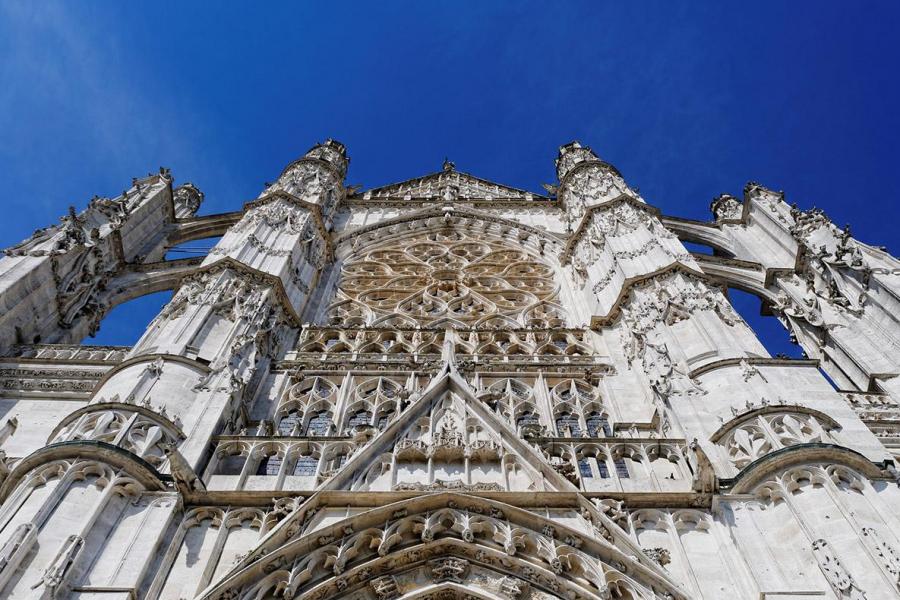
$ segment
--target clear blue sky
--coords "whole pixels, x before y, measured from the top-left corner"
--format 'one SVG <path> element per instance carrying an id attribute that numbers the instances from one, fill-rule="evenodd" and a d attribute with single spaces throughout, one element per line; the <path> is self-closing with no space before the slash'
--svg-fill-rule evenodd
<path id="1" fill-rule="evenodd" d="M 207 193 L 203 212 L 232 211 L 316 141 L 332 136 L 347 144 L 352 159 L 348 182 L 372 186 L 436 170 L 446 154 L 463 170 L 533 191 L 554 179 L 553 163 L 558 145 L 576 138 L 590 145 L 667 214 L 707 219 L 709 199 L 722 191 L 738 195 L 749 179 L 786 192 L 790 201 L 822 207 L 840 224 L 850 221 L 858 238 L 900 250 L 897 246 L 900 73 L 900 2 L 792 2 L 628 3 L 568 2 L 417 2 L 273 4 L 155 2 L 0 2 L 0 175 L 4 216 L 0 246 L 10 245 L 60 217 L 70 203 L 82 209 L 93 194 L 118 194 L 134 176 L 168 165 L 178 181 L 192 181 Z M 100 341 L 132 341 L 156 309 L 151 299 L 131 306 L 104 323 Z"/>

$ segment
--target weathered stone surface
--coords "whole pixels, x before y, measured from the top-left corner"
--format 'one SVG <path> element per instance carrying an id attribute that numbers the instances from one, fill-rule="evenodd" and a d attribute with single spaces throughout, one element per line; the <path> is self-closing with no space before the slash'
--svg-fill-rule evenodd
<path id="1" fill-rule="evenodd" d="M 239 212 L 196 218 L 203 193 L 190 183 L 173 187 L 170 172 L 139 179 L 117 199 L 97 199 L 9 250 L 0 262 L 0 594 L 8 598 L 141 599 L 335 598 L 680 599 L 900 598 L 900 474 L 893 461 L 900 448 L 900 264 L 883 250 L 859 242 L 817 210 L 801 211 L 759 184 L 748 184 L 742 201 L 725 193 L 713 200 L 710 224 L 661 216 L 616 169 L 576 142 L 561 147 L 549 197 L 463 174 L 448 160 L 437 173 L 365 191 L 343 186 L 349 160 L 342 144 L 328 139 L 294 162 Z M 132 348 L 77 346 L 112 306 L 161 288 L 175 293 Z M 809 359 L 772 358 L 724 295 L 729 286 L 754 291 L 794 335 Z M 216 234 L 223 237 L 204 259 L 164 261 L 166 247 Z M 715 256 L 688 253 L 681 240 L 708 242 Z"/>

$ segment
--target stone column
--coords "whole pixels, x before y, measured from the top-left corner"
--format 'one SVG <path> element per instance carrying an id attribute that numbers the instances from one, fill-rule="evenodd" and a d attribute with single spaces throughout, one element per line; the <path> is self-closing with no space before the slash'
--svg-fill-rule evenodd
<path id="1" fill-rule="evenodd" d="M 201 491 L 204 485 L 198 478 L 211 446 L 211 438 L 225 426 L 234 427 L 263 374 L 296 335 L 300 314 L 330 253 L 328 234 L 334 209 L 342 197 L 347 160 L 342 144 L 327 140 L 285 169 L 278 181 L 245 207 L 244 216 L 223 238 L 200 267 L 186 279 L 123 363 L 106 376 L 87 406 L 61 422 L 53 442 L 45 451 L 49 460 L 63 452 L 79 468 L 101 473 L 110 481 L 124 462 L 130 470 L 145 472 L 146 464 L 172 474 L 179 492 Z M 77 579 L 98 552 L 73 521 L 71 532 L 36 520 L 32 531 L 23 529 L 22 543 L 0 539 L 5 549 L 11 543 L 26 553 L 30 543 L 43 548 L 45 552 L 29 563 L 28 569 L 42 574 L 46 590 L 62 589 Z M 95 523 L 104 509 L 104 502 L 87 502 L 75 493 L 45 498 L 39 514 L 79 514 L 84 522 Z M 79 256 L 89 255 L 93 246 L 81 237 L 83 217 L 71 216 L 64 231 L 50 241 L 57 251 L 78 248 Z M 167 529 L 162 523 L 150 538 L 142 539 L 140 564 L 146 564 Z M 183 189 L 176 209 L 183 215 L 194 211 L 198 193 L 193 187 Z M 139 586 L 142 569 L 131 569 L 113 582 L 117 591 Z M 162 485 L 151 472 L 148 486 L 162 492 Z M 29 485 L 26 475 L 19 487 Z"/>
<path id="2" fill-rule="evenodd" d="M 299 318 L 330 253 L 328 233 L 335 208 L 343 194 L 343 180 L 348 162 L 343 145 L 329 139 L 287 167 L 277 181 L 245 207 L 243 218 L 225 234 L 196 272 L 185 278 L 171 301 L 154 320 L 126 359 L 95 393 L 94 403 L 115 401 L 142 405 L 179 422 L 185 437 L 178 449 L 195 472 L 201 472 L 211 437 L 225 427 L 236 428 L 241 405 L 250 402 L 260 376 L 293 339 L 300 324 Z"/>
<path id="3" fill-rule="evenodd" d="M 855 448 L 881 459 L 881 446 L 817 371 L 815 363 L 773 360 L 745 322 L 734 312 L 721 287 L 704 273 L 674 234 L 662 224 L 657 210 L 646 204 L 636 191 L 627 185 L 615 167 L 599 159 L 590 149 L 574 143 L 562 147 L 556 164 L 560 182 L 557 194 L 572 228 L 563 258 L 592 311 L 592 327 L 618 330 L 628 368 L 638 370 L 650 392 L 648 399 L 656 405 L 665 435 L 699 440 L 700 445 L 721 469 L 731 465 L 715 458 L 721 453 L 707 442 L 722 424 L 740 414 L 772 404 L 810 404 L 840 420 L 849 438 L 859 443 Z"/>

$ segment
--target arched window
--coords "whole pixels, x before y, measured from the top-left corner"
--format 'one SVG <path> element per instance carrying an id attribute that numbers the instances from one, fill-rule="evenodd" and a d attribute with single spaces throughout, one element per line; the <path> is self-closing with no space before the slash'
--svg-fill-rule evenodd
<path id="1" fill-rule="evenodd" d="M 539 417 L 531 411 L 521 413 L 517 419 L 516 423 L 518 427 L 530 426 L 532 425 L 536 426 L 540 424 Z"/>
<path id="2" fill-rule="evenodd" d="M 331 469 L 336 471 L 342 467 L 346 463 L 348 456 L 345 450 L 333 456 L 331 462 Z"/>
<path id="3" fill-rule="evenodd" d="M 586 424 L 588 435 L 591 437 L 612 437 L 612 431 L 606 416 L 599 412 L 593 411 L 586 416 Z"/>
<path id="4" fill-rule="evenodd" d="M 620 456 L 614 459 L 614 463 L 616 471 L 617 476 L 622 479 L 630 478 L 629 470 L 624 457 Z"/>
<path id="5" fill-rule="evenodd" d="M 377 419 L 376 424 L 377 429 L 382 430 L 386 427 L 393 413 L 391 412 L 383 412 L 379 414 Z"/>
<path id="6" fill-rule="evenodd" d="M 220 457 L 216 470 L 216 474 L 223 475 L 240 475 L 246 461 L 246 456 L 239 453 L 237 454 L 231 454 Z"/>
<path id="7" fill-rule="evenodd" d="M 581 429 L 578 417 L 570 413 L 562 413 L 557 416 L 556 423 L 559 436 L 570 437 L 577 437 L 581 436 Z"/>
<path id="8" fill-rule="evenodd" d="M 609 475 L 609 470 L 605 458 L 602 456 L 598 456 L 596 459 L 599 473 L 601 478 L 609 478 L 610 474 Z"/>
<path id="9" fill-rule="evenodd" d="M 320 411 L 311 417 L 306 429 L 306 435 L 311 436 L 326 436 L 329 434 L 332 422 L 330 413 L 327 411 Z"/>
<path id="10" fill-rule="evenodd" d="M 294 435 L 296 429 L 301 421 L 302 415 L 298 410 L 295 409 L 290 411 L 282 417 L 280 421 L 279 420 L 278 431 L 279 435 L 286 436 Z"/>
<path id="11" fill-rule="evenodd" d="M 294 466 L 293 475 L 298 476 L 311 476 L 316 474 L 318 464 L 318 460 L 315 456 L 307 455 L 305 456 L 299 456 Z"/>
<path id="12" fill-rule="evenodd" d="M 380 240 L 376 238 L 362 246 L 343 263 L 338 293 L 328 311 L 331 320 L 346 318 L 348 300 L 365 310 L 356 309 L 365 318 L 375 320 L 396 316 L 421 325 L 468 327 L 490 317 L 503 317 L 504 321 L 523 326 L 534 320 L 524 315 L 530 308 L 554 299 L 557 295 L 553 269 L 540 258 L 504 240 L 496 239 L 482 231 L 474 232 L 459 230 L 447 235 L 426 231 Z M 507 347 L 512 352 L 512 341 L 501 339 L 498 344 L 479 353 L 505 353 Z M 443 273 L 460 273 L 465 277 L 445 279 Z"/>
<path id="13" fill-rule="evenodd" d="M 262 457 L 257 467 L 256 475 L 275 476 L 279 474 L 282 462 L 282 458 L 276 454 L 275 454 Z"/>
<path id="14" fill-rule="evenodd" d="M 353 428 L 359 426 L 369 425 L 371 421 L 372 414 L 369 410 L 361 409 L 354 413 L 350 418 L 348 422 L 348 427 L 352 429 Z"/>
<path id="15" fill-rule="evenodd" d="M 332 403 L 337 391 L 336 386 L 329 381 L 320 377 L 316 376 L 301 379 L 292 385 L 288 393 L 288 397 L 290 401 L 295 402 L 297 406 L 307 406 L 321 401 L 328 400 Z"/>
<path id="16" fill-rule="evenodd" d="M 579 473 L 582 478 L 593 478 L 593 474 L 588 458 L 583 457 L 578 460 Z"/>

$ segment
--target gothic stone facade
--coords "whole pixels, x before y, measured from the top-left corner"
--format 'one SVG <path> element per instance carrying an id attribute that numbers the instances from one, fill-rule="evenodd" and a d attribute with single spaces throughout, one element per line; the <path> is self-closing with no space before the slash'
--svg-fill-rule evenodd
<path id="1" fill-rule="evenodd" d="M 344 185 L 348 159 L 343 145 L 330 140 L 312 148 L 238 212 L 196 217 L 204 195 L 190 183 L 176 187 L 168 170 L 135 181 L 117 198 L 97 198 L 5 252 L 0 274 L 0 597 L 85 600 L 466 599 L 494 600 L 900 599 L 900 443 L 900 263 L 880 248 L 861 243 L 818 211 L 792 208 L 780 193 L 751 182 L 740 199 L 724 194 L 713 201 L 710 223 L 664 216 L 586 146 L 563 145 L 556 162 L 558 181 L 541 196 L 457 171 L 451 162 L 434 174 L 362 192 Z M 175 293 L 133 348 L 79 345 L 114 305 L 165 288 Z M 808 358 L 771 357 L 727 299 L 728 287 L 751 291 L 787 327 Z M 210 253 L 200 259 L 164 260 L 170 246 L 222 235 Z M 687 252 L 683 240 L 711 246 L 709 255 Z"/>

